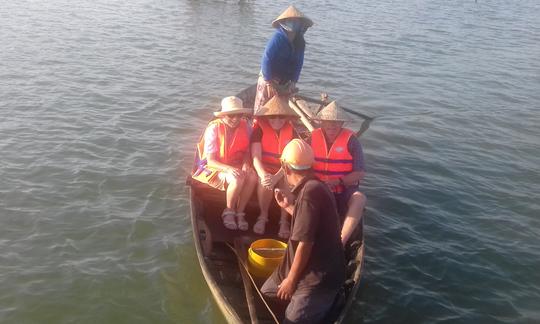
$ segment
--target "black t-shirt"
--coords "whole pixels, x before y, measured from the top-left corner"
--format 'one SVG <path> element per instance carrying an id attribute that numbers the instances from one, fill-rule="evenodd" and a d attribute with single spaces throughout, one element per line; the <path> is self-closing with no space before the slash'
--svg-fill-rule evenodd
<path id="1" fill-rule="evenodd" d="M 275 282 L 280 283 L 287 277 L 293 262 L 295 253 L 299 242 L 312 242 L 313 246 L 309 260 L 298 282 L 297 289 L 307 291 L 315 289 L 329 289 L 333 290 L 341 287 L 345 279 L 345 260 L 340 235 L 341 228 L 339 222 L 334 196 L 327 186 L 312 175 L 303 179 L 292 191 L 297 196 L 292 223 L 292 229 L 285 256 L 283 261 L 273 275 Z"/>

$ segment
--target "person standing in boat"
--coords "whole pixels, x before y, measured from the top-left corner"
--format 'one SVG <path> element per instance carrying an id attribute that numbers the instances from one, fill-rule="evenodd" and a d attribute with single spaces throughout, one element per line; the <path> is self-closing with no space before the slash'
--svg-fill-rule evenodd
<path id="1" fill-rule="evenodd" d="M 209 123 L 202 138 L 197 147 L 198 151 L 196 167 L 192 175 L 194 179 L 220 190 L 226 190 L 226 207 L 222 214 L 223 223 L 226 228 L 232 230 L 238 229 L 244 231 L 248 230 L 248 224 L 245 218 L 245 208 L 256 185 L 257 177 L 251 166 L 249 149 L 250 137 L 250 129 L 245 116 L 251 115 L 253 109 L 243 107 L 243 101 L 239 98 L 231 96 L 223 99 L 221 103 L 221 111 L 213 113 L 217 118 Z"/>
<path id="2" fill-rule="evenodd" d="M 362 216 L 366 201 L 365 195 L 359 191 L 358 186 L 365 174 L 363 153 L 362 146 L 352 130 L 343 127 L 344 123 L 350 119 L 334 100 L 327 105 L 317 114 L 316 118 L 319 122 L 321 127 L 312 131 L 311 142 L 315 155 L 315 163 L 313 168 L 318 178 L 325 182 L 334 194 L 342 224 L 341 239 L 344 247 L 360 223 L 359 229 L 361 232 Z"/>
<path id="3" fill-rule="evenodd" d="M 273 188 L 280 183 L 283 188 L 283 174 L 279 160 L 284 147 L 294 138 L 298 137 L 292 123 L 292 119 L 298 118 L 296 114 L 289 106 L 287 97 L 273 96 L 255 115 L 255 121 L 251 138 L 251 150 L 254 168 L 258 175 L 259 179 L 257 190 L 260 213 L 254 226 L 253 231 L 258 234 L 264 234 L 266 225 L 268 221 L 268 213 L 271 202 L 273 198 Z M 285 210 L 281 210 L 280 224 L 279 229 L 278 236 L 284 239 L 288 239 L 290 232 L 290 224 Z"/>
<path id="4" fill-rule="evenodd" d="M 325 317 L 331 308 L 334 300 L 345 280 L 345 259 L 340 237 L 340 226 L 333 195 L 326 185 L 315 177 L 312 170 L 314 155 L 312 148 L 306 142 L 299 139 L 293 139 L 284 149 L 281 157 L 282 165 L 287 183 L 293 187 L 292 194 L 297 197 L 295 201 L 279 189 L 275 189 L 275 198 L 279 205 L 292 215 L 292 230 L 283 261 L 262 286 L 261 291 L 266 297 L 289 301 L 285 313 L 285 323 L 321 323 L 325 321 Z"/>
<path id="5" fill-rule="evenodd" d="M 299 78 L 303 66 L 305 45 L 304 34 L 313 24 L 312 20 L 305 16 L 297 9 L 293 6 L 289 6 L 285 11 L 272 22 L 272 27 L 277 29 L 266 45 L 262 58 L 261 65 L 261 70 L 257 84 L 257 90 L 254 105 L 254 113 L 275 95 L 287 96 L 294 92 L 295 86 Z"/>

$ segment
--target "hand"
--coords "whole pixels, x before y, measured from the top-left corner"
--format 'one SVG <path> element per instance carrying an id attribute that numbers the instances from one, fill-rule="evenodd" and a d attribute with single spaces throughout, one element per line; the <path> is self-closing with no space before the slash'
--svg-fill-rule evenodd
<path id="1" fill-rule="evenodd" d="M 300 90 L 296 87 L 296 83 L 292 81 L 290 81 L 289 86 L 289 92 L 291 95 L 296 93 Z"/>
<path id="2" fill-rule="evenodd" d="M 251 171 L 251 167 L 249 163 L 244 163 L 241 168 L 241 170 L 245 172 L 245 173 L 249 173 Z"/>
<path id="3" fill-rule="evenodd" d="M 281 177 L 276 174 L 272 175 L 271 175 L 270 179 L 271 183 L 271 188 L 274 188 L 279 181 L 280 181 Z"/>
<path id="4" fill-rule="evenodd" d="M 277 297 L 280 299 L 285 300 L 290 300 L 296 289 L 296 283 L 287 277 L 281 283 L 278 287 Z"/>
<path id="5" fill-rule="evenodd" d="M 261 180 L 261 183 L 263 187 L 269 190 L 272 190 L 273 186 L 272 181 L 272 175 L 268 173 L 266 173 Z"/>
<path id="6" fill-rule="evenodd" d="M 233 177 L 238 178 L 240 177 L 243 172 L 240 169 L 232 167 L 226 170 L 228 171 L 225 171 L 233 176 Z"/>
<path id="7" fill-rule="evenodd" d="M 285 209 L 290 206 L 292 205 L 289 197 L 287 197 L 279 188 L 275 188 L 277 189 L 274 189 L 274 194 L 276 201 L 281 208 Z"/>
<path id="8" fill-rule="evenodd" d="M 269 98 L 271 98 L 277 94 L 277 92 L 274 86 L 274 83 L 270 81 L 266 83 L 266 96 Z"/>
<path id="9" fill-rule="evenodd" d="M 277 82 L 272 82 L 272 86 L 277 94 L 281 96 L 287 96 L 291 93 L 290 89 L 291 85 L 291 81 L 288 81 L 288 82 L 284 84 L 280 84 Z"/>

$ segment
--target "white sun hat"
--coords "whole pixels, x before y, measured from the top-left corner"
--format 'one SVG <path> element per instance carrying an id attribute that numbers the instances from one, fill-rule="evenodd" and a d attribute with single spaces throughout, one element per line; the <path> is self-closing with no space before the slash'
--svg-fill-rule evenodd
<path id="1" fill-rule="evenodd" d="M 253 110 L 252 108 L 247 108 L 243 107 L 243 101 L 239 98 L 234 96 L 230 96 L 222 99 L 221 104 L 221 111 L 217 112 L 213 112 L 216 117 L 220 117 L 225 115 L 236 114 L 244 114 L 251 115 Z"/>

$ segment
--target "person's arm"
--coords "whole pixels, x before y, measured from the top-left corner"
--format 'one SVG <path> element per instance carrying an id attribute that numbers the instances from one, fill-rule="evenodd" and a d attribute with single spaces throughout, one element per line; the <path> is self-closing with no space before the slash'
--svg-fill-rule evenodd
<path id="1" fill-rule="evenodd" d="M 263 75 L 264 81 L 271 82 L 273 75 L 273 69 L 272 71 L 274 61 L 278 53 L 279 49 L 278 36 L 279 36 L 277 31 L 271 38 L 268 42 L 263 53 L 261 64 L 261 70 Z"/>
<path id="2" fill-rule="evenodd" d="M 207 156 L 207 164 L 210 168 L 218 170 L 227 172 L 235 170 L 238 171 L 238 169 L 231 166 L 227 164 L 220 162 L 217 158 L 217 153 L 208 153 Z"/>
<path id="3" fill-rule="evenodd" d="M 349 139 L 348 148 L 350 153 L 353 158 L 353 171 L 342 178 L 342 180 L 346 186 L 359 185 L 363 179 L 365 174 L 364 159 L 362 147 L 357 137 L 354 136 Z"/>
<path id="4" fill-rule="evenodd" d="M 296 204 L 295 223 L 292 230 L 290 240 L 298 242 L 291 268 L 287 276 L 280 285 L 278 291 L 278 297 L 282 299 L 290 299 L 296 289 L 297 284 L 305 270 L 310 258 L 316 235 L 319 229 L 320 224 L 319 222 L 320 218 L 326 216 L 321 214 L 323 210 L 320 205 L 327 203 L 320 198 L 327 197 L 326 193 L 319 184 L 315 185 L 307 183 L 304 187 L 303 191 L 297 199 L 301 199 Z"/>
<path id="5" fill-rule="evenodd" d="M 219 147 L 218 134 L 218 127 L 214 124 L 210 124 L 205 131 L 204 138 L 204 150 L 207 157 L 207 163 L 208 167 L 221 171 L 227 170 L 230 166 L 226 164 L 220 162 L 218 158 Z"/>
<path id="6" fill-rule="evenodd" d="M 243 162 L 241 168 L 243 171 L 248 172 L 254 172 L 252 165 L 253 164 L 252 162 L 251 153 L 249 147 L 249 145 L 246 151 L 243 156 Z"/>
<path id="7" fill-rule="evenodd" d="M 311 255 L 313 244 L 312 242 L 304 242 L 300 241 L 298 244 L 293 261 L 291 268 L 287 276 L 281 283 L 278 287 L 277 297 L 284 300 L 289 300 L 292 296 L 296 289 L 297 284 L 301 275 L 307 264 Z"/>
<path id="8" fill-rule="evenodd" d="M 283 168 L 281 168 L 273 175 L 271 175 L 271 180 L 270 178 L 271 184 L 270 182 L 271 187 L 274 187 L 281 179 L 284 175 L 284 171 Z"/>
<path id="9" fill-rule="evenodd" d="M 295 208 L 293 198 L 286 194 L 280 189 L 275 187 L 274 192 L 274 196 L 278 205 L 285 210 L 288 214 L 293 215 L 294 213 Z"/>
<path id="10" fill-rule="evenodd" d="M 240 174 L 240 170 L 229 165 L 224 163 L 220 162 L 218 158 L 219 146 L 217 139 L 217 125 L 211 125 L 206 129 L 204 137 L 205 139 L 205 145 L 204 149 L 207 157 L 207 166 L 213 169 L 225 172 L 233 173 L 236 177 Z"/>
<path id="11" fill-rule="evenodd" d="M 353 171 L 340 178 L 331 179 L 326 181 L 327 184 L 332 187 L 334 186 L 341 185 L 339 184 L 346 186 L 356 186 L 363 180 L 365 173 L 364 171 Z"/>
<path id="12" fill-rule="evenodd" d="M 295 83 L 297 83 L 299 79 L 303 65 L 304 59 L 304 51 L 302 50 L 298 55 L 296 64 L 292 81 Z"/>
<path id="13" fill-rule="evenodd" d="M 260 142 L 253 142 L 251 145 L 251 151 L 253 162 L 253 164 L 254 168 L 258 175 L 261 180 L 264 179 L 267 173 L 265 169 L 264 168 L 262 161 L 262 146 Z"/>
<path id="14" fill-rule="evenodd" d="M 333 179 L 326 182 L 331 186 L 341 185 L 348 186 L 358 186 L 363 179 L 365 174 L 364 167 L 364 162 L 363 151 L 361 145 L 359 141 L 356 137 L 350 137 L 347 147 L 353 159 L 353 171 L 344 176 L 340 177 L 342 178 Z"/>

